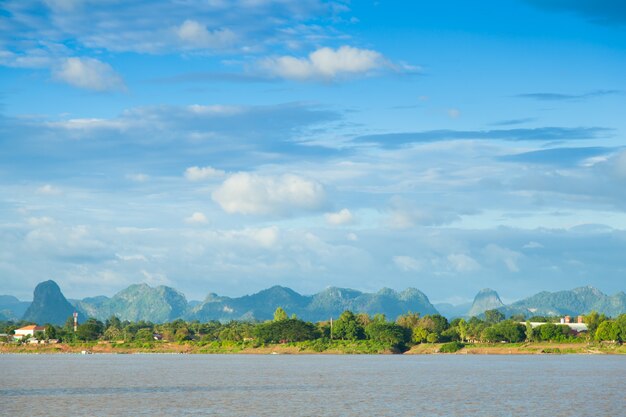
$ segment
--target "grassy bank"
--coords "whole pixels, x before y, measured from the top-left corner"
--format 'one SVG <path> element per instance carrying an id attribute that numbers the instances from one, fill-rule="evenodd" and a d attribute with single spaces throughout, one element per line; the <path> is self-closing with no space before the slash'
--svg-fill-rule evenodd
<path id="1" fill-rule="evenodd" d="M 319 341 L 260 345 L 249 342 L 176 343 L 172 342 L 126 343 L 103 342 L 93 343 L 27 345 L 7 344 L 0 344 L 0 353 L 24 353 L 29 354 L 52 353 L 80 353 L 85 350 L 94 353 L 124 354 L 146 353 L 229 354 L 392 354 L 401 352 L 382 344 L 369 341 Z M 472 344 L 453 346 L 437 343 L 427 343 L 415 345 L 403 353 L 412 355 L 429 354 L 440 354 L 445 351 L 449 354 L 501 354 L 508 355 L 531 354 L 626 354 L 626 345 L 607 343 L 559 343 L 538 342 L 534 343 L 518 343 Z"/>

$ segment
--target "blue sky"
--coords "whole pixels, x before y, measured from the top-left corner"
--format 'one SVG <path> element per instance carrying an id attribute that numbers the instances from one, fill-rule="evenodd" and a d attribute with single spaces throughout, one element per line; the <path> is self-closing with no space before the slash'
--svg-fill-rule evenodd
<path id="1" fill-rule="evenodd" d="M 626 217 L 626 7 L 620 1 L 508 0 L 479 2 L 268 0 L 186 0 L 125 2 L 114 0 L 0 1 L 0 292 L 28 299 L 37 282 L 54 278 L 70 298 L 114 293 L 135 282 L 174 286 L 192 299 L 203 299 L 208 292 L 237 296 L 278 284 L 311 294 L 331 285 L 365 290 L 419 288 L 434 301 L 463 302 L 485 287 L 495 288 L 508 301 L 542 291 L 593 285 L 610 294 L 625 289 Z"/>

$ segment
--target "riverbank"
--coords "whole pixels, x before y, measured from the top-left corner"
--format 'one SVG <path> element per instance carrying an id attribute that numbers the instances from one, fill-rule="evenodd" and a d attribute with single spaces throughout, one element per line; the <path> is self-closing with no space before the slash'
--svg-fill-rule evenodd
<path id="1" fill-rule="evenodd" d="M 243 343 L 213 343 L 205 344 L 162 342 L 141 344 L 104 342 L 94 343 L 67 344 L 63 343 L 51 344 L 30 345 L 0 344 L 0 354 L 7 353 L 42 354 L 60 353 L 129 354 L 151 353 L 172 354 L 360 354 L 395 354 L 399 352 L 391 348 L 362 341 L 351 342 L 347 341 L 334 341 L 323 345 L 305 342 L 255 346 Z M 626 345 L 607 343 L 561 343 L 538 342 L 530 343 L 466 344 L 454 352 L 444 354 L 495 355 L 571 354 L 626 354 Z M 445 344 L 433 343 L 427 343 L 414 346 L 402 353 L 407 355 L 440 354 Z"/>

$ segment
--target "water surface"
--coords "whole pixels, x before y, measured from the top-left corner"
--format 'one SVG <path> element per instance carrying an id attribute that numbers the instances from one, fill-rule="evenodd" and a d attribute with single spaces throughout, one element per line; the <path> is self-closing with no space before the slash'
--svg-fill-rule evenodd
<path id="1" fill-rule="evenodd" d="M 0 415 L 57 416 L 188 416 L 195 415 L 218 416 L 570 416 L 625 416 L 626 357 L 575 355 L 553 356 L 426 355 L 422 356 L 275 355 L 16 355 L 0 355 Z"/>

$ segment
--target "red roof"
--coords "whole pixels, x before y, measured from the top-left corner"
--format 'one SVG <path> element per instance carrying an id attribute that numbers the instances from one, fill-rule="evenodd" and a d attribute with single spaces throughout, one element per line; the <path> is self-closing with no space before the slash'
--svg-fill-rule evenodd
<path id="1" fill-rule="evenodd" d="M 42 326 L 30 325 L 18 329 L 16 330 L 28 331 L 26 330 L 41 331 L 45 331 L 45 327 Z"/>

